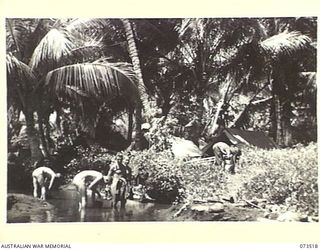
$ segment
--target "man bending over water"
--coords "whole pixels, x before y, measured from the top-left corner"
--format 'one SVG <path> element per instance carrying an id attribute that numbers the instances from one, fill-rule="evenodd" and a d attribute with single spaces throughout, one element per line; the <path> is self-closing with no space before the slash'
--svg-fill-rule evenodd
<path id="1" fill-rule="evenodd" d="M 40 200 L 46 200 L 46 187 L 47 183 L 49 180 L 50 178 L 50 184 L 49 182 L 48 190 L 50 190 L 53 184 L 55 178 L 58 178 L 62 175 L 60 173 L 56 173 L 51 169 L 47 167 L 39 167 L 34 170 L 32 174 L 33 182 L 33 187 L 34 189 L 33 194 L 35 198 L 38 197 L 38 186 L 40 186 L 41 192 Z"/>
<path id="2" fill-rule="evenodd" d="M 105 184 L 105 179 L 102 173 L 99 172 L 94 170 L 84 170 L 76 175 L 73 179 L 72 183 L 76 186 L 80 195 L 79 205 L 79 209 L 83 208 L 86 206 L 87 196 L 86 194 L 88 189 L 92 191 L 92 197 L 93 201 L 96 193 L 101 199 L 101 195 L 97 190 L 97 188 L 100 183 Z"/>

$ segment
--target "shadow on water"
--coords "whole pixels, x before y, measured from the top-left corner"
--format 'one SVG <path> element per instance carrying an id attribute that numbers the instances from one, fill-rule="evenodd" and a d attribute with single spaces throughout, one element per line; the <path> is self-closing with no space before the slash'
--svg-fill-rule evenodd
<path id="1" fill-rule="evenodd" d="M 53 205 L 53 209 L 44 210 L 35 212 L 30 212 L 26 215 L 22 214 L 11 222 L 25 223 L 26 222 L 71 222 L 104 222 L 149 221 L 166 221 L 170 220 L 169 216 L 164 211 L 172 206 L 167 204 L 147 203 L 143 203 L 133 200 L 128 200 L 125 208 L 116 210 L 111 208 L 111 201 L 104 200 L 102 201 L 98 201 L 94 204 L 88 200 L 88 207 L 79 211 L 78 206 L 78 193 L 75 191 L 66 190 L 53 191 L 46 202 Z"/>

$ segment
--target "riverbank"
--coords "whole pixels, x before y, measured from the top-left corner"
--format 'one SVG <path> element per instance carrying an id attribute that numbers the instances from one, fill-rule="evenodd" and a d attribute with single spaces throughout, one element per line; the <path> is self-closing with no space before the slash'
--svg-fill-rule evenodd
<path id="1" fill-rule="evenodd" d="M 248 201 L 242 203 L 218 202 L 196 202 L 185 204 L 168 205 L 149 202 L 150 203 L 142 203 L 138 201 L 128 200 L 125 210 L 116 211 L 109 206 L 98 206 L 91 207 L 81 212 L 78 211 L 76 199 L 68 193 L 55 193 L 53 200 L 43 201 L 33 198 L 32 196 L 18 193 L 9 193 L 7 197 L 7 223 L 52 222 L 94 222 L 127 221 L 135 222 L 136 221 L 175 221 L 179 222 L 184 221 L 221 221 L 225 222 L 230 221 L 245 221 L 252 222 L 256 221 L 265 222 L 288 222 L 292 221 L 305 222 L 318 222 L 318 217 L 305 216 L 291 211 L 283 211 L 281 206 L 273 205 L 271 206 Z"/>
<path id="2" fill-rule="evenodd" d="M 127 213 L 135 213 L 137 218 L 143 220 L 144 214 L 151 214 L 151 212 L 156 215 L 154 218 L 150 217 L 150 220 L 177 221 L 257 221 L 257 218 L 263 216 L 263 212 L 258 209 L 250 208 L 240 208 L 235 206 L 219 203 L 194 204 L 187 206 L 181 204 L 169 206 L 170 205 L 162 206 L 161 208 L 153 203 L 144 204 L 136 202 L 139 206 L 135 205 L 136 211 L 132 211 L 132 204 L 135 201 L 128 201 Z M 45 222 L 55 222 L 56 207 L 47 201 L 41 201 L 28 195 L 16 193 L 8 193 L 7 214 L 7 222 L 10 223 Z M 94 208 L 98 210 L 99 208 Z"/>
<path id="3" fill-rule="evenodd" d="M 13 223 L 17 222 L 21 223 L 33 221 L 34 222 L 39 222 L 48 221 L 54 212 L 54 206 L 46 201 L 42 201 L 31 196 L 23 194 L 15 193 L 8 193 L 7 198 L 7 223 Z"/>

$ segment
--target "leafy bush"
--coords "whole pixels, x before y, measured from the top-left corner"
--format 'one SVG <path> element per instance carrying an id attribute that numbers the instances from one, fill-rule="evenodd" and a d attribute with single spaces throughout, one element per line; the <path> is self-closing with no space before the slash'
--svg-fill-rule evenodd
<path id="1" fill-rule="evenodd" d="M 137 152 L 135 151 L 131 152 L 132 157 L 131 158 L 130 165 L 133 169 L 133 173 L 137 173 L 138 169 L 142 167 L 148 172 L 149 176 L 146 183 L 146 187 L 148 195 L 153 198 L 158 202 L 169 203 L 180 200 L 184 197 L 184 192 L 182 180 L 182 176 L 179 161 L 176 159 L 174 159 L 170 150 L 166 150 L 161 152 L 157 152 L 156 149 L 144 150 L 146 151 Z"/>
<path id="2" fill-rule="evenodd" d="M 228 175 L 220 166 L 215 166 L 212 161 L 202 160 L 198 161 L 197 159 L 188 161 L 184 163 L 182 169 L 184 180 L 184 184 L 187 191 L 188 199 L 195 200 L 205 200 L 212 199 L 217 196 L 221 195 L 225 195 L 226 191 L 226 184 Z"/>
<path id="3" fill-rule="evenodd" d="M 237 193 L 238 199 L 265 199 L 272 204 L 285 205 L 287 209 L 296 211 L 310 215 L 318 215 L 318 211 L 319 203 L 318 199 L 317 168 L 317 145 L 313 143 L 306 147 L 299 146 L 295 148 L 267 150 L 250 149 L 243 152 L 242 165 L 238 170 L 237 183 Z M 230 181 L 229 185 L 235 185 L 235 181 Z"/>
<path id="4" fill-rule="evenodd" d="M 130 159 L 129 166 L 132 168 L 134 177 L 137 173 L 139 168 L 143 167 L 149 176 L 146 182 L 146 189 L 149 196 L 153 198 L 158 202 L 169 203 L 183 199 L 184 191 L 182 183 L 181 171 L 177 159 L 174 159 L 170 150 L 166 150 L 159 153 L 156 148 L 143 151 L 130 151 Z M 96 147 L 92 147 L 91 150 L 86 150 L 80 147 L 78 149 L 78 156 L 70 161 L 65 167 L 64 179 L 66 183 L 70 182 L 76 173 L 83 170 L 90 169 L 96 170 L 102 172 L 103 174 L 107 174 L 110 164 L 114 157 L 115 156 L 107 152 L 107 150 Z M 129 152 L 122 152 L 125 156 Z"/>
<path id="5" fill-rule="evenodd" d="M 70 182 L 77 173 L 84 170 L 95 170 L 100 172 L 106 175 L 109 169 L 109 166 L 114 156 L 113 154 L 109 153 L 106 149 L 96 146 L 91 146 L 91 149 L 85 149 L 82 147 L 77 147 L 77 156 L 64 166 L 64 178 L 66 183 Z"/>
<path id="6" fill-rule="evenodd" d="M 313 143 L 306 147 L 299 146 L 295 148 L 267 150 L 252 148 L 244 148 L 241 159 L 241 165 L 236 170 L 236 174 L 232 175 L 225 172 L 225 171 L 208 160 L 198 161 L 194 160 L 184 164 L 181 168 L 183 175 L 183 181 L 188 199 L 195 200 L 201 200 L 220 199 L 223 197 L 234 197 L 237 201 L 246 200 L 257 200 L 262 199 L 267 200 L 267 204 L 272 204 L 285 206 L 287 210 L 290 210 L 313 216 L 318 216 L 318 211 L 319 203 L 318 199 L 317 168 L 317 145 Z"/>

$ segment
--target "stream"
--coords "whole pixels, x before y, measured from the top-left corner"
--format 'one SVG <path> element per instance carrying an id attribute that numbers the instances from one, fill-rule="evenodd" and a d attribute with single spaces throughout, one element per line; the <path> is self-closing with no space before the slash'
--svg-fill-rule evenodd
<path id="1" fill-rule="evenodd" d="M 98 201 L 94 204 L 88 198 L 88 203 L 86 208 L 79 211 L 78 206 L 78 194 L 74 191 L 59 190 L 55 191 L 52 191 L 46 202 L 41 202 L 41 209 L 31 209 L 24 211 L 25 209 L 18 208 L 13 220 L 8 218 L 8 223 L 29 223 L 58 222 L 121 222 L 134 221 L 168 221 L 172 217 L 166 211 L 173 207 L 169 204 L 145 203 L 134 200 L 128 200 L 124 209 L 111 209 L 111 201 L 103 200 Z M 51 209 L 46 209 L 46 207 L 51 207 Z"/>

